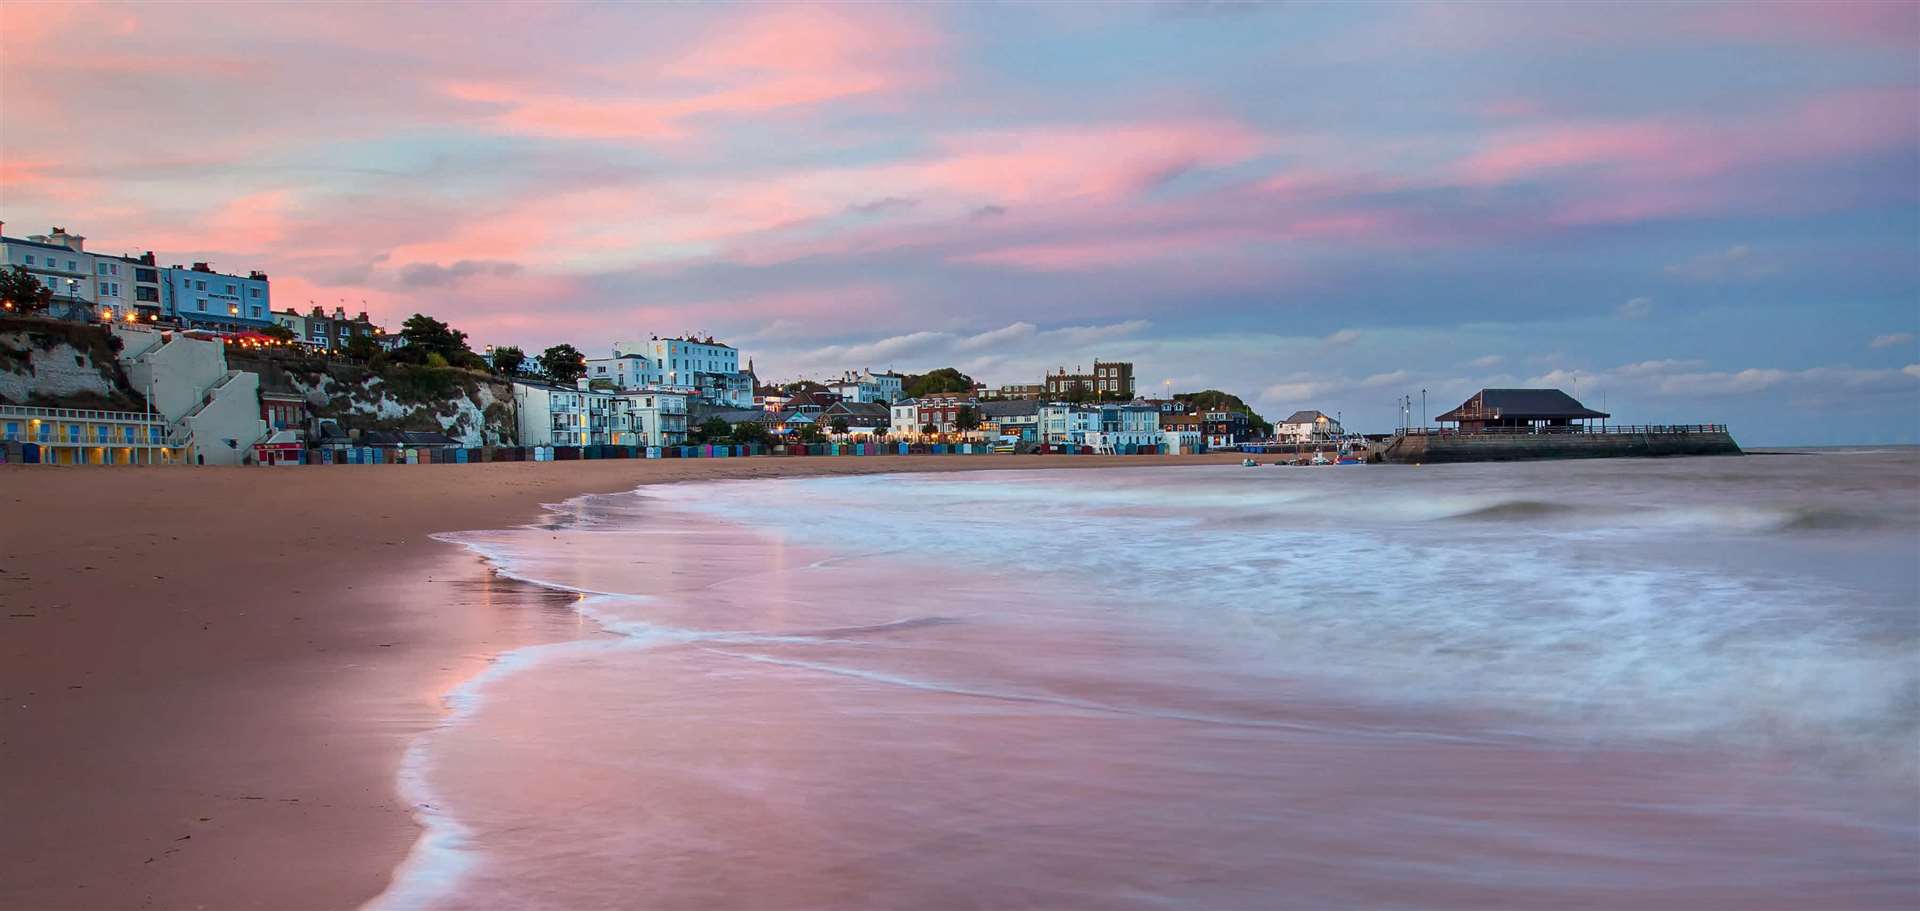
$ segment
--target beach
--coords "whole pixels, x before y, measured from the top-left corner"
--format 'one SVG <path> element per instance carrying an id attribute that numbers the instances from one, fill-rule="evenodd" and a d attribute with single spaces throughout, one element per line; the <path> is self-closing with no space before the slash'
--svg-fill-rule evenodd
<path id="1" fill-rule="evenodd" d="M 66 468 L 0 466 L 6 537 L 0 548 L 0 805 L 9 809 L 0 833 L 0 908 L 351 908 L 379 894 L 421 831 L 395 790 L 395 774 L 410 741 L 445 717 L 444 695 L 512 648 L 594 634 L 564 596 L 499 578 L 471 553 L 428 537 L 438 532 L 509 527 L 537 520 L 543 505 L 582 495 L 684 481 L 871 473 L 1083 468 L 1235 462 L 1234 454 L 1205 457 L 882 457 L 507 463 L 462 466 L 247 468 Z"/>

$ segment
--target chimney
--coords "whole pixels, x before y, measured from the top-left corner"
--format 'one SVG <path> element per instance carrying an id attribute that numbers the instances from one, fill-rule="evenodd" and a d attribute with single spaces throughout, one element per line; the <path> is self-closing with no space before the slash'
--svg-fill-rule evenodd
<path id="1" fill-rule="evenodd" d="M 209 262 L 195 262 L 192 266 L 192 271 L 203 273 L 211 273 L 212 270 Z"/>
<path id="2" fill-rule="evenodd" d="M 64 246 L 75 252 L 84 252 L 84 236 L 69 234 L 64 227 L 55 227 L 50 231 L 49 242 L 56 245 Z"/>
<path id="3" fill-rule="evenodd" d="M 155 255 L 152 251 L 146 251 L 139 259 L 139 263 L 149 266 L 156 266 Z"/>

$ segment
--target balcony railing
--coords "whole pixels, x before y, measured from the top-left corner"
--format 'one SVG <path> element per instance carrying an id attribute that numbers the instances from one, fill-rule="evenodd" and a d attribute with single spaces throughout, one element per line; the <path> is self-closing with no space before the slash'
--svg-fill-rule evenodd
<path id="1" fill-rule="evenodd" d="M 159 415 L 151 413 L 78 409 L 52 408 L 12 405 L 0 405 L 0 418 L 13 418 L 115 422 L 154 425 L 163 425 L 164 421 Z"/>

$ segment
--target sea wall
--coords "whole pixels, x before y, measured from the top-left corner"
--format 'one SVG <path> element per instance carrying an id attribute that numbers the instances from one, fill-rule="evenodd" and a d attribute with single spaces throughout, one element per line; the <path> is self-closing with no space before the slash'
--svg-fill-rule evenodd
<path id="1" fill-rule="evenodd" d="M 1743 452 L 1727 431 L 1664 431 L 1643 433 L 1582 433 L 1407 435 L 1396 440 L 1383 453 L 1387 462 L 1411 464 L 1565 459 L 1710 455 L 1739 455 Z"/>

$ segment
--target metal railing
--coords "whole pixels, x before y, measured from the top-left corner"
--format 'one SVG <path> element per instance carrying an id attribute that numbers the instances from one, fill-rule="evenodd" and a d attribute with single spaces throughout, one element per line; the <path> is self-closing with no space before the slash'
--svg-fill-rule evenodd
<path id="1" fill-rule="evenodd" d="M 1591 425 L 1521 427 L 1494 427 L 1468 431 L 1451 428 L 1403 428 L 1396 431 L 1395 436 L 1505 436 L 1528 435 L 1632 435 L 1714 433 L 1728 433 L 1728 424 L 1635 425 L 1601 424 Z"/>
<path id="2" fill-rule="evenodd" d="M 150 413 L 80 409 L 52 408 L 12 405 L 0 405 L 0 418 L 16 418 L 127 423 L 151 425 L 164 425 L 166 421 L 158 415 Z"/>

